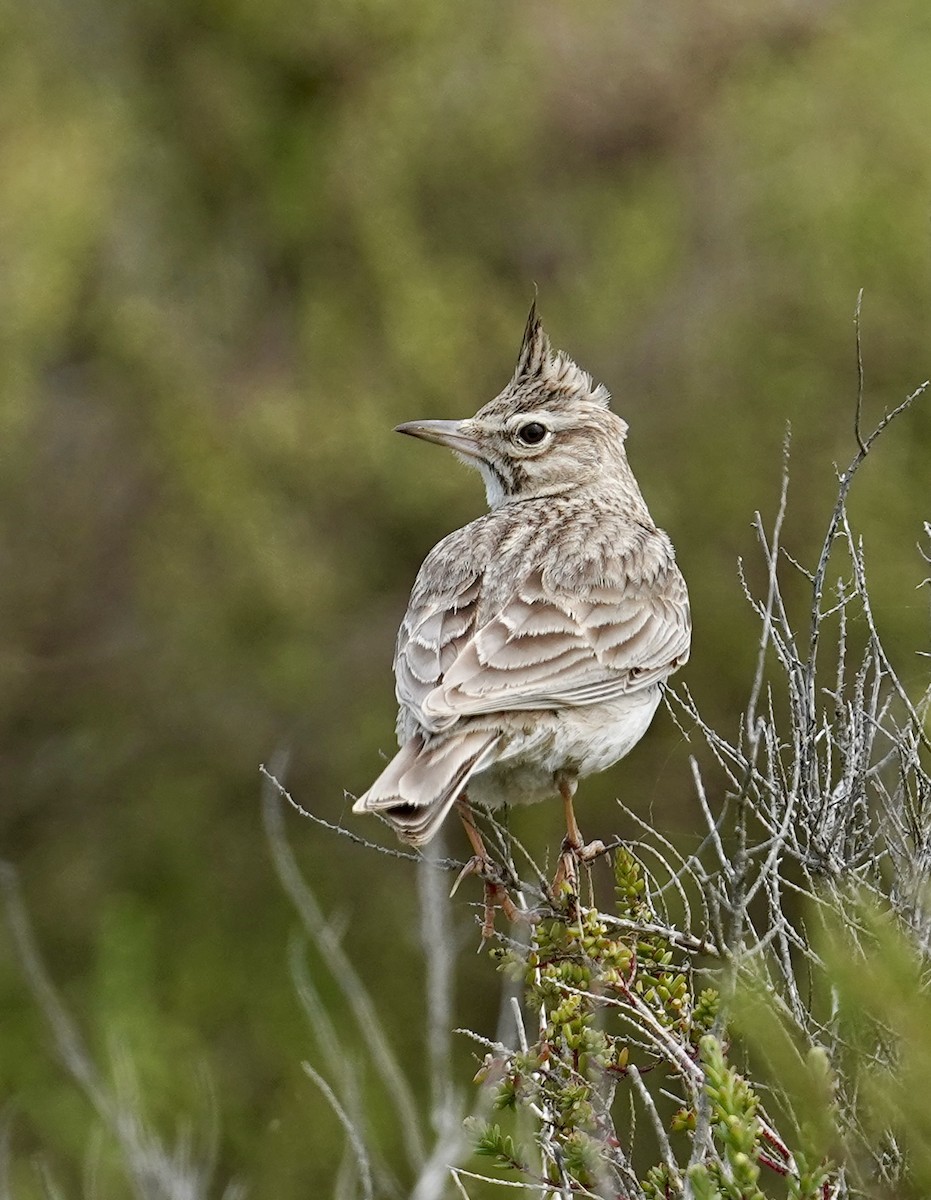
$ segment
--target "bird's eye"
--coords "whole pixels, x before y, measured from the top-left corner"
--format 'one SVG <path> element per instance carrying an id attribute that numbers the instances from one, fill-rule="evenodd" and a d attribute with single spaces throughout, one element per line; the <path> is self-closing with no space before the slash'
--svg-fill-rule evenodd
<path id="1" fill-rule="evenodd" d="M 533 446 L 538 445 L 543 441 L 546 436 L 548 431 L 544 425 L 538 422 L 530 422 L 520 427 L 517 432 L 517 436 L 519 441 L 528 446 Z"/>

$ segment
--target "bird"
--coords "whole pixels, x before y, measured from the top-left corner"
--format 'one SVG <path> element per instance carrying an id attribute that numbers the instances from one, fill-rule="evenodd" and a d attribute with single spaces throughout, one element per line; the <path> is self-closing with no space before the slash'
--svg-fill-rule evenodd
<path id="1" fill-rule="evenodd" d="M 647 731 L 659 704 L 665 680 L 688 660 L 692 623 L 687 590 L 669 535 L 655 526 L 624 450 L 628 424 L 609 407 L 610 392 L 563 352 L 553 350 L 533 300 L 513 375 L 506 387 L 468 420 L 417 420 L 395 427 L 400 433 L 448 448 L 483 477 L 489 512 L 445 536 L 428 554 L 417 575 L 395 646 L 398 752 L 352 808 L 355 813 L 378 814 L 411 846 L 424 847 L 456 806 L 475 852 L 470 868 L 495 879 L 471 810 L 471 802 L 490 808 L 562 798 L 565 813 L 567 862 L 585 853 L 572 802 L 579 779 L 607 769 L 629 753 Z"/>

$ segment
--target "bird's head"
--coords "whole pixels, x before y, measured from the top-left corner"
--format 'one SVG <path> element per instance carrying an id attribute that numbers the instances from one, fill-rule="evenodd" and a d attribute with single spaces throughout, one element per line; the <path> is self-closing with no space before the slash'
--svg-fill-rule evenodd
<path id="1" fill-rule="evenodd" d="M 397 431 L 448 447 L 483 476 L 490 508 L 516 501 L 565 494 L 615 477 L 619 483 L 630 477 L 623 445 L 628 425 L 608 408 L 610 394 L 562 352 L 554 352 L 532 305 L 514 375 L 504 390 L 469 419 L 415 421 L 397 426 Z"/>

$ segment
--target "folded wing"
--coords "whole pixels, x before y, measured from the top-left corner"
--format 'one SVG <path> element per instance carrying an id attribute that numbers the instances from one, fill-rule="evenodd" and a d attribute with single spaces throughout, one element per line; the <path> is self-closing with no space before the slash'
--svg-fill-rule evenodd
<path id="1" fill-rule="evenodd" d="M 661 681 L 687 660 L 690 641 L 690 618 L 685 582 L 672 559 L 658 574 L 643 580 L 623 579 L 616 583 L 578 581 L 571 594 L 547 588 L 543 573 L 537 572 L 516 584 L 510 600 L 490 619 L 475 627 L 482 578 L 472 578 L 456 596 L 424 600 L 410 609 L 400 631 L 396 663 L 399 702 L 409 708 L 426 731 L 440 732 L 464 717 L 505 711 L 538 710 L 603 703 Z"/>

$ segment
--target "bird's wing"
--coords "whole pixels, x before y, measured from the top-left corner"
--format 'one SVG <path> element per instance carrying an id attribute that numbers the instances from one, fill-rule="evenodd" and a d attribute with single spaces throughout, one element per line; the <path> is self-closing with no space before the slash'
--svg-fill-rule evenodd
<path id="1" fill-rule="evenodd" d="M 671 557 L 656 572 L 639 579 L 620 574 L 616 582 L 578 580 L 572 591 L 547 587 L 544 573 L 534 572 L 517 586 L 506 604 L 488 621 L 475 628 L 475 612 L 482 580 L 474 579 L 452 608 L 447 597 L 442 605 L 412 605 L 402 629 L 397 660 L 399 700 L 410 707 L 427 729 L 444 730 L 461 717 L 510 710 L 537 710 L 604 703 L 661 681 L 687 660 L 690 642 L 690 618 L 685 582 Z"/>
<path id="2" fill-rule="evenodd" d="M 441 684 L 445 674 L 474 635 L 481 587 L 481 572 L 476 570 L 455 581 L 458 586 L 445 588 L 441 594 L 425 589 L 416 588 L 399 630 L 395 658 L 396 692 L 399 704 L 415 714 L 420 724 L 430 730 L 448 726 L 454 722 L 445 718 L 438 727 L 424 715 L 423 706 L 428 696 Z"/>

